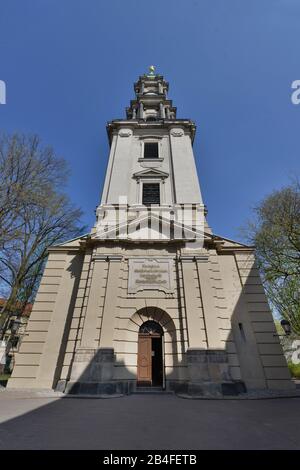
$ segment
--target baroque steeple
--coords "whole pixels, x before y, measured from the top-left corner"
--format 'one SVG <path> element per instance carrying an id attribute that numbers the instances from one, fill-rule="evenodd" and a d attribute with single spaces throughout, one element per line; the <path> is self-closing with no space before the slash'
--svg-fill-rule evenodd
<path id="1" fill-rule="evenodd" d="M 169 84 L 163 76 L 155 73 L 155 67 L 151 64 L 148 74 L 141 75 L 134 85 L 135 98 L 130 101 L 130 106 L 126 108 L 126 119 L 114 119 L 107 124 L 107 130 L 110 143 L 112 142 L 112 136 L 115 131 L 126 124 L 130 124 L 136 128 L 143 128 L 147 123 L 147 127 L 160 128 L 163 126 L 167 128 L 184 125 L 189 132 L 193 143 L 196 130 L 195 123 L 189 119 L 182 119 L 177 118 L 177 109 L 173 104 L 172 100 L 168 99 Z"/>
<path id="2" fill-rule="evenodd" d="M 136 96 L 136 98 L 130 102 L 130 106 L 126 110 L 127 119 L 142 119 L 146 121 L 158 121 L 164 119 L 176 119 L 176 107 L 173 107 L 172 100 L 168 99 L 167 95 L 169 87 L 169 83 L 165 81 L 163 76 L 154 73 L 155 67 L 150 65 L 149 69 L 149 73 L 139 77 L 138 81 L 134 85 L 134 89 Z"/>

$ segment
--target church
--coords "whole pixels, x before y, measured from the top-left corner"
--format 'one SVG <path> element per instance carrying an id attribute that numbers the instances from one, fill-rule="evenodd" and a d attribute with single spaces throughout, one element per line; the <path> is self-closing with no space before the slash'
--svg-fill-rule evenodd
<path id="1" fill-rule="evenodd" d="M 135 97 L 126 110 L 126 118 L 109 121 L 107 128 L 110 150 L 101 201 L 96 211 L 95 225 L 89 234 L 50 248 L 48 259 L 24 337 L 7 388 L 54 389 L 69 394 L 125 394 L 153 390 L 219 397 L 238 394 L 253 390 L 285 390 L 294 388 L 255 261 L 254 248 L 215 234 L 206 222 L 207 211 L 202 199 L 193 150 L 196 127 L 192 120 L 177 117 L 177 110 L 168 96 L 169 83 L 150 66 L 148 74 L 140 76 L 134 87 Z"/>

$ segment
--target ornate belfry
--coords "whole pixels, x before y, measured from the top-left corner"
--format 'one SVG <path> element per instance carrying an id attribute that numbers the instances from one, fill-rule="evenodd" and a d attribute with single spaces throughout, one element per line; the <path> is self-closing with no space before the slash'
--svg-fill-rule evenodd
<path id="1" fill-rule="evenodd" d="M 152 387 L 197 395 L 214 396 L 232 395 L 258 389 L 289 389 L 293 387 L 255 261 L 253 248 L 214 234 L 207 223 L 193 153 L 195 125 L 191 120 L 178 118 L 176 109 L 167 95 L 169 83 L 151 67 L 134 85 L 135 97 L 126 110 L 126 118 L 110 121 L 107 126 L 110 151 L 101 202 L 97 209 L 95 225 L 89 234 L 50 248 L 49 256 L 26 332 L 16 357 L 16 364 L 7 387 L 55 389 L 75 394 L 131 393 L 139 389 Z"/>

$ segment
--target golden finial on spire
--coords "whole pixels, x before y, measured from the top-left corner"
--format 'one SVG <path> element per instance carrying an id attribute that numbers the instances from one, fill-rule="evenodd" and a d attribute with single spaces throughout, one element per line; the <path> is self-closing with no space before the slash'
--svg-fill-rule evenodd
<path id="1" fill-rule="evenodd" d="M 149 69 L 149 74 L 150 76 L 154 76 L 155 74 L 155 67 L 154 65 L 150 65 L 148 69 Z"/>

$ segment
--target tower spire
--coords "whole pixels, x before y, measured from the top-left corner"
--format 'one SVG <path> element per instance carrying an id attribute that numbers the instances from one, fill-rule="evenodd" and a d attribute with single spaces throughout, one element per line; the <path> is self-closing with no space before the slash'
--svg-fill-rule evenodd
<path id="1" fill-rule="evenodd" d="M 176 119 L 176 108 L 173 106 L 172 101 L 168 99 L 167 94 L 169 86 L 168 82 L 164 78 L 164 77 L 155 73 L 156 68 L 154 65 L 150 65 L 148 74 L 145 74 L 139 77 L 138 81 L 134 85 L 134 89 L 136 96 L 136 98 L 130 102 L 130 107 L 126 108 L 127 119 L 142 119 L 146 121 L 159 121 L 163 119 Z"/>

